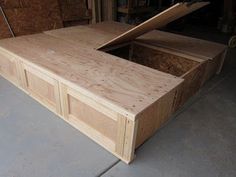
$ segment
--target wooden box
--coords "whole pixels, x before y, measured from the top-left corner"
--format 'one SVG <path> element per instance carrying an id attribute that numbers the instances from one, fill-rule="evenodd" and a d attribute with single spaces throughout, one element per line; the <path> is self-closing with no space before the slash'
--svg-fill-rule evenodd
<path id="1" fill-rule="evenodd" d="M 107 22 L 100 24 L 74 27 L 50 31 L 40 34 L 0 40 L 0 74 L 11 81 L 45 106 L 57 114 L 64 120 L 82 132 L 122 160 L 129 164 L 134 158 L 135 149 L 143 143 L 168 121 L 169 117 L 193 95 L 199 90 L 201 86 L 221 68 L 224 58 L 225 46 L 200 40 L 201 45 L 199 47 L 199 40 L 180 36 L 173 36 L 178 45 L 174 45 L 170 33 L 153 31 L 154 27 L 159 27 L 175 19 L 201 7 L 207 3 L 201 2 L 190 6 L 186 3 L 179 3 L 175 6 L 137 27 L 113 22 Z M 181 44 L 186 44 L 186 41 L 191 41 L 190 47 L 186 45 L 180 49 Z M 210 47 L 210 52 L 204 51 L 205 46 Z M 164 40 L 160 40 L 160 33 L 163 33 Z"/>
<path id="2" fill-rule="evenodd" d="M 21 74 L 23 88 L 27 91 L 29 95 L 33 97 L 44 105 L 51 110 L 57 113 L 58 114 L 60 114 L 61 110 L 60 104 L 59 89 L 59 84 L 57 80 L 51 77 L 40 71 L 32 66 L 30 66 L 25 63 L 23 63 L 21 68 L 19 68 L 23 71 L 21 71 L 22 75 Z"/>

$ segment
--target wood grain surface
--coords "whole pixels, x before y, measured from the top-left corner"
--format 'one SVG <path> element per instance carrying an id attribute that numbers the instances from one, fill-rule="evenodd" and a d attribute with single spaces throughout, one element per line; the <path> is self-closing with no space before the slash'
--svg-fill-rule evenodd
<path id="1" fill-rule="evenodd" d="M 49 76 L 56 77 L 64 82 L 69 82 L 81 92 L 89 96 L 122 114 L 128 117 L 135 118 L 137 114 L 181 83 L 182 79 L 176 77 L 132 62 L 124 60 L 106 53 L 89 48 L 79 44 L 75 45 L 71 45 L 67 42 L 44 34 L 39 34 L 20 37 L 13 39 L 0 40 L 0 49 L 33 64 L 38 68 L 47 72 Z"/>

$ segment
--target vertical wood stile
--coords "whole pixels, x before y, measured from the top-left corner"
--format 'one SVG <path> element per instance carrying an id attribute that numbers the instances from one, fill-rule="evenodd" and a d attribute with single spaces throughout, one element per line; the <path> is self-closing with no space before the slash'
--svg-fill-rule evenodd
<path id="1" fill-rule="evenodd" d="M 132 121 L 128 119 L 126 120 L 126 124 L 125 139 L 124 144 L 123 159 L 128 163 L 129 163 L 134 159 L 135 155 L 134 156 L 135 148 L 136 138 L 137 134 L 138 124 L 138 120 L 134 121 Z"/>
<path id="2" fill-rule="evenodd" d="M 62 115 L 63 115 L 65 119 L 68 119 L 69 117 L 69 104 L 68 100 L 67 89 L 66 85 L 62 84 L 64 83 L 59 83 L 60 97 Z"/>

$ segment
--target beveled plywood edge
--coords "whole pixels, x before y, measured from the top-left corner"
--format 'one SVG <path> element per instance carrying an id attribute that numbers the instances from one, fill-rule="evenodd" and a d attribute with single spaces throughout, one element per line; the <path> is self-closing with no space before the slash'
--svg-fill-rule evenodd
<path id="1" fill-rule="evenodd" d="M 227 48 L 223 51 L 224 52 L 220 54 L 221 56 L 221 62 L 218 69 L 216 74 L 220 74 L 222 70 L 226 57 L 228 50 L 228 48 Z"/>

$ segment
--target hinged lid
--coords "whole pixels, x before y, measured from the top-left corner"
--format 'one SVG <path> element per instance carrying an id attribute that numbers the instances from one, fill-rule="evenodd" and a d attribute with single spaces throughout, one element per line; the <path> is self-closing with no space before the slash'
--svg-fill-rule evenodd
<path id="1" fill-rule="evenodd" d="M 209 4 L 209 2 L 200 2 L 190 3 L 187 2 L 183 3 L 178 3 L 164 11 L 137 26 L 126 32 L 106 43 L 97 48 L 102 49 L 109 46 L 112 46 L 123 43 L 128 42 L 144 34 L 153 30 L 164 26 L 171 22 L 188 14 Z"/>

